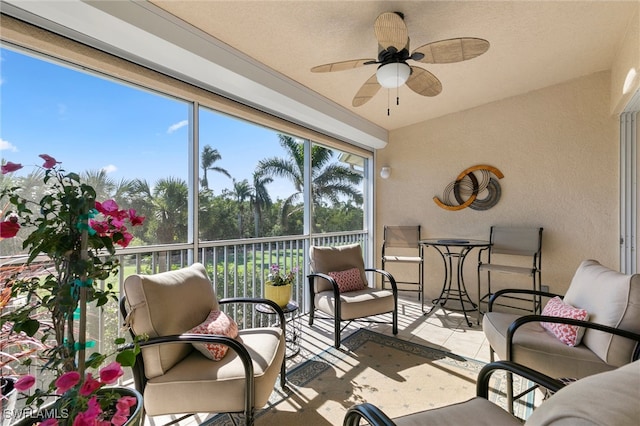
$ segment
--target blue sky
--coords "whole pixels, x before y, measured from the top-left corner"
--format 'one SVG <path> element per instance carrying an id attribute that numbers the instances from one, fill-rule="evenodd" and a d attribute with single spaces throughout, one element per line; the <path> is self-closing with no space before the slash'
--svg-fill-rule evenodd
<path id="1" fill-rule="evenodd" d="M 187 180 L 188 108 L 184 102 L 114 82 L 3 48 L 0 52 L 0 158 L 25 165 L 42 164 L 38 154 L 46 153 L 56 158 L 69 171 L 97 170 L 105 169 L 114 180 L 138 178 L 147 179 L 152 185 L 160 178 L 172 176 Z M 248 179 L 251 183 L 251 174 L 260 159 L 275 156 L 282 157 L 285 153 L 279 145 L 276 132 L 213 112 L 206 112 L 200 116 L 200 147 L 208 144 L 219 151 L 223 158 L 215 164 L 224 168 L 237 180 Z M 210 186 L 217 195 L 223 187 L 232 188 L 232 181 L 223 175 L 208 172 Z M 288 182 L 278 181 L 268 187 L 272 197 L 287 197 L 293 190 Z"/>

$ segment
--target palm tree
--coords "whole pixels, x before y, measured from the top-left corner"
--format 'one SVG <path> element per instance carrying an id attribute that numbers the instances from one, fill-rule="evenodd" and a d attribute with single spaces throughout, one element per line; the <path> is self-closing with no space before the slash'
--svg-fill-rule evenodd
<path id="1" fill-rule="evenodd" d="M 137 179 L 132 183 L 132 191 L 133 195 L 132 206 L 147 216 L 150 220 L 147 230 L 148 234 L 153 235 L 150 242 L 157 244 L 163 244 L 186 241 L 188 206 L 188 187 L 186 182 L 178 178 L 171 177 L 159 179 L 152 190 L 147 180 Z"/>
<path id="2" fill-rule="evenodd" d="M 332 150 L 314 144 L 311 153 L 311 175 L 312 179 L 311 196 L 314 207 L 328 201 L 334 204 L 345 198 L 359 204 L 363 202 L 362 194 L 357 188 L 363 178 L 361 174 L 336 162 L 330 162 L 335 154 Z M 284 200 L 282 209 L 281 220 L 284 228 L 286 224 L 286 218 L 292 213 L 303 208 L 303 205 L 294 206 L 304 190 L 304 144 L 290 136 L 279 134 L 280 145 L 289 153 L 287 158 L 274 157 L 262 160 L 258 163 L 258 171 L 268 176 L 285 178 L 293 184 L 296 192 Z"/>
<path id="3" fill-rule="evenodd" d="M 113 195 L 116 185 L 113 179 L 109 177 L 104 169 L 98 170 L 88 170 L 81 173 L 81 177 L 84 182 L 92 186 L 96 191 L 96 200 L 103 201 L 109 199 Z"/>
<path id="4" fill-rule="evenodd" d="M 217 166 L 213 166 L 214 163 L 222 158 L 221 155 L 217 149 L 213 149 L 210 145 L 205 145 L 202 152 L 201 157 L 201 166 L 203 169 L 203 177 L 201 183 L 202 187 L 209 190 L 208 182 L 207 171 L 210 170 L 218 172 L 230 178 L 232 177 L 227 170 L 223 168 Z"/>
<path id="5" fill-rule="evenodd" d="M 251 202 L 254 212 L 254 221 L 255 237 L 259 237 L 261 235 L 262 221 L 262 213 L 264 208 L 268 208 L 272 205 L 272 201 L 267 189 L 265 186 L 273 182 L 272 178 L 267 176 L 256 170 L 253 174 L 253 189 L 251 197 Z"/>
<path id="6" fill-rule="evenodd" d="M 238 203 L 238 220 L 239 238 L 243 238 L 244 233 L 243 224 L 244 202 L 251 197 L 252 189 L 247 180 L 245 179 L 239 182 L 238 183 L 234 178 L 233 183 L 233 194 L 235 198 Z"/>

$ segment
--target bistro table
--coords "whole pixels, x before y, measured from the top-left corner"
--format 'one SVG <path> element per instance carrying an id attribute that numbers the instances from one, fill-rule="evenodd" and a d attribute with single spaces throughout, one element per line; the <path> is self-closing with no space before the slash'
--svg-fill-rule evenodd
<path id="1" fill-rule="evenodd" d="M 450 300 L 458 302 L 460 306 L 448 309 L 455 311 L 462 312 L 469 327 L 473 326 L 466 313 L 477 311 L 478 307 L 471 299 L 467 292 L 464 280 L 463 272 L 464 262 L 468 253 L 475 248 L 482 248 L 489 247 L 491 243 L 485 240 L 481 240 L 450 238 L 436 238 L 420 240 L 419 243 L 425 246 L 435 248 L 441 256 L 444 264 L 445 273 L 443 285 L 440 295 L 432 301 L 434 306 L 424 315 L 428 315 L 432 310 L 438 306 L 444 307 Z M 452 287 L 452 279 L 454 272 L 452 259 L 457 258 L 455 287 Z"/>

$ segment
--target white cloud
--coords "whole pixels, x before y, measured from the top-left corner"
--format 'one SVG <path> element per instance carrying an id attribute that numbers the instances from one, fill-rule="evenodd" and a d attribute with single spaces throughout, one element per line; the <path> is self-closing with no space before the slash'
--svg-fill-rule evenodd
<path id="1" fill-rule="evenodd" d="M 16 152 L 18 151 L 17 147 L 16 147 L 6 140 L 0 139 L 0 151 L 7 150 L 7 151 Z"/>
<path id="2" fill-rule="evenodd" d="M 188 120 L 184 120 L 169 126 L 168 130 L 167 128 L 167 133 L 171 134 L 172 133 L 179 129 L 188 125 Z"/>
<path id="3" fill-rule="evenodd" d="M 103 167 L 102 170 L 106 172 L 107 174 L 112 173 L 118 170 L 116 166 L 111 164 L 108 165 Z"/>

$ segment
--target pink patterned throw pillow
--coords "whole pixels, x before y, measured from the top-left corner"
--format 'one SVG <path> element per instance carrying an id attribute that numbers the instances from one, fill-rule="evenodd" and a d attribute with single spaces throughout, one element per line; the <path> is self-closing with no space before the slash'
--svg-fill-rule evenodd
<path id="1" fill-rule="evenodd" d="M 337 283 L 339 288 L 340 293 L 361 290 L 366 287 L 362 279 L 360 271 L 358 268 L 354 268 L 350 269 L 336 272 L 329 272 L 328 275 L 334 279 Z"/>
<path id="2" fill-rule="evenodd" d="M 555 317 L 570 318 L 587 321 L 589 317 L 588 312 L 584 309 L 579 309 L 567 304 L 559 297 L 554 297 L 548 301 L 541 315 Z M 541 326 L 552 333 L 562 342 L 569 346 L 575 346 L 579 344 L 585 331 L 584 327 L 558 323 L 540 322 Z"/>
<path id="3" fill-rule="evenodd" d="M 221 335 L 233 338 L 238 337 L 238 327 L 234 320 L 223 312 L 218 310 L 212 310 L 204 322 L 188 331 L 187 333 L 196 334 L 202 334 Z M 229 347 L 223 344 L 197 343 L 191 344 L 205 356 L 215 361 L 221 360 L 226 354 Z"/>

